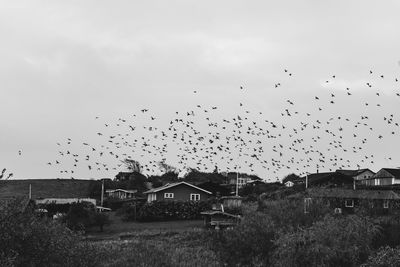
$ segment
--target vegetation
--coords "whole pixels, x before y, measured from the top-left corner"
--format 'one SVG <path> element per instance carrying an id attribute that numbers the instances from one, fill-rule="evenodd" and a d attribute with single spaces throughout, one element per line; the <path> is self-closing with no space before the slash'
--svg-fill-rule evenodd
<path id="1" fill-rule="evenodd" d="M 378 266 L 400 266 L 400 247 L 388 246 L 387 236 L 394 235 L 399 227 L 397 217 L 369 217 L 361 210 L 351 215 L 334 215 L 323 202 L 313 201 L 307 208 L 307 213 L 304 213 L 304 199 L 295 196 L 279 200 L 261 200 L 257 209 L 248 207 L 244 210 L 241 223 L 234 228 L 221 231 L 189 228 L 162 230 L 156 226 L 146 228 L 147 223 L 138 223 L 127 231 L 133 231 L 120 236 L 129 240 L 97 241 L 85 241 L 81 232 L 72 230 L 81 230 L 80 225 L 87 227 L 95 225 L 94 220 L 100 221 L 99 226 L 108 223 L 105 214 L 92 213 L 94 208 L 89 205 L 82 203 L 71 205 L 69 212 L 61 221 L 37 217 L 30 202 L 12 202 L 3 207 L 0 214 L 0 266 L 225 266 L 361 266 L 365 267 Z M 142 218 L 154 217 L 159 219 L 160 213 L 170 219 L 192 217 L 193 211 L 201 207 L 199 202 L 177 203 L 155 202 L 145 208 L 147 215 Z M 111 233 L 118 234 L 118 230 Z"/>
<path id="2" fill-rule="evenodd" d="M 122 216 L 127 220 L 132 220 L 136 219 L 140 221 L 155 221 L 178 220 L 190 220 L 197 219 L 201 218 L 201 212 L 211 209 L 211 201 L 154 201 L 150 203 L 146 203 L 139 209 L 137 209 L 134 204 L 128 204 L 124 209 Z"/>
<path id="3" fill-rule="evenodd" d="M 24 201 L 12 201 L 1 207 L 0 218 L 0 266 L 94 266 L 98 266 L 102 259 L 100 250 L 93 249 L 92 245 L 81 240 L 79 236 L 64 226 L 57 222 L 46 218 L 39 218 L 34 212 L 30 204 L 26 205 Z"/>
<path id="4" fill-rule="evenodd" d="M 103 213 L 99 213 L 95 211 L 94 207 L 91 203 L 85 202 L 81 202 L 79 203 L 75 203 L 71 204 L 68 213 L 62 218 L 68 228 L 75 231 L 80 231 L 85 232 L 88 227 L 92 227 L 94 226 L 99 227 L 99 231 L 103 231 L 103 227 L 111 223 L 107 214 Z"/>
<path id="5" fill-rule="evenodd" d="M 388 246 L 384 247 L 382 247 L 367 259 L 369 260 L 364 264 L 363 263 L 362 267 L 383 267 L 400 266 L 400 247 L 393 248 Z"/>
<path id="6" fill-rule="evenodd" d="M 275 266 L 359 266 L 359 264 L 365 261 L 372 250 L 372 243 L 374 239 L 379 233 L 379 228 L 369 219 L 363 218 L 353 215 L 346 217 L 343 216 L 335 217 L 328 215 L 322 220 L 317 222 L 308 228 L 291 231 L 280 236 L 275 242 L 276 248 L 273 255 Z"/>
<path id="7" fill-rule="evenodd" d="M 273 241 L 276 236 L 278 229 L 268 216 L 257 211 L 256 213 L 248 214 L 240 225 L 234 229 L 229 229 L 223 232 L 219 232 L 213 233 L 211 243 L 214 251 L 216 251 L 219 256 L 222 263 L 228 266 L 264 266 L 270 264 L 270 255 L 273 250 Z"/>

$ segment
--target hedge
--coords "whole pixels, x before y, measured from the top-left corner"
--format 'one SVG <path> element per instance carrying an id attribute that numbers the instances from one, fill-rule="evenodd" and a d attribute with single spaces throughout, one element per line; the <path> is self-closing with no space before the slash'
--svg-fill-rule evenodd
<path id="1" fill-rule="evenodd" d="M 210 210 L 212 206 L 212 201 L 154 201 L 149 203 L 145 203 L 139 210 L 136 210 L 137 214 L 136 220 L 141 221 L 157 221 L 180 220 L 185 220 L 200 219 L 202 211 Z M 133 205 L 124 209 L 124 219 L 129 220 L 134 220 L 135 216 L 134 212 L 136 212 Z"/>

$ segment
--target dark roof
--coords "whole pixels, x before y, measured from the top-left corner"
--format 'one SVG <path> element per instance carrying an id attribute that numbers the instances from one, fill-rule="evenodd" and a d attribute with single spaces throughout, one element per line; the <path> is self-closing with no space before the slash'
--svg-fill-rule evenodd
<path id="1" fill-rule="evenodd" d="M 227 173 L 228 180 L 229 179 L 236 179 L 238 175 L 239 178 L 248 178 L 254 180 L 262 180 L 261 178 L 257 176 L 252 174 L 242 173 L 232 172 L 231 172 Z"/>
<path id="2" fill-rule="evenodd" d="M 312 197 L 338 198 L 357 199 L 378 199 L 399 200 L 400 196 L 396 193 L 390 190 L 363 190 L 341 189 L 336 188 L 332 189 L 317 189 L 313 188 L 307 190 L 307 194 Z"/>
<path id="3" fill-rule="evenodd" d="M 313 184 L 340 184 L 344 183 L 348 184 L 353 183 L 353 178 L 344 174 L 335 172 L 327 172 L 323 173 L 317 173 L 309 174 L 308 177 L 308 182 L 310 185 Z M 306 177 L 302 177 L 303 181 L 305 182 Z"/>
<path id="4" fill-rule="evenodd" d="M 353 177 L 358 175 L 366 171 L 371 171 L 373 173 L 375 173 L 367 168 L 363 168 L 365 169 L 349 170 L 339 169 L 335 171 L 338 173 L 339 173 L 349 176 Z"/>
<path id="5" fill-rule="evenodd" d="M 386 171 L 393 175 L 396 179 L 400 179 L 400 169 L 386 168 L 382 168 Z"/>
<path id="6" fill-rule="evenodd" d="M 0 181 L 0 198 L 19 197 L 28 197 L 29 193 L 29 187 L 31 184 L 32 199 L 53 198 L 88 198 L 90 195 L 90 185 L 97 182 L 93 180 L 65 179 L 29 179 L 27 180 L 6 180 Z"/>

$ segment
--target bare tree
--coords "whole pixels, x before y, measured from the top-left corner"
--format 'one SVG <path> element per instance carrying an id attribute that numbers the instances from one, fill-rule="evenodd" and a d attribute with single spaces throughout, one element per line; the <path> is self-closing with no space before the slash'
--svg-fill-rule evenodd
<path id="1" fill-rule="evenodd" d="M 132 159 L 125 159 L 121 161 L 125 166 L 127 169 L 133 172 L 136 172 L 141 173 L 141 167 L 140 162 Z"/>

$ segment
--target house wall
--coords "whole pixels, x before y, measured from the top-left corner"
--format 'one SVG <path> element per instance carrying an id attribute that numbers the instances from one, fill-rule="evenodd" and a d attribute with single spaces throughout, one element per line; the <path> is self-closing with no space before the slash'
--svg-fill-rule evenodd
<path id="1" fill-rule="evenodd" d="M 371 186 L 390 185 L 397 183 L 400 183 L 400 181 L 396 181 L 396 179 L 394 179 L 393 175 L 383 169 L 382 169 L 379 171 L 374 175 L 370 179 L 363 181 L 363 184 Z"/>
<path id="2" fill-rule="evenodd" d="M 362 173 L 358 175 L 353 177 L 356 180 L 362 180 L 370 178 L 375 174 L 372 171 L 368 170 L 367 170 Z"/>
<path id="3" fill-rule="evenodd" d="M 182 184 L 180 184 L 180 185 L 163 190 L 159 192 L 156 192 L 156 200 L 177 201 L 189 201 L 190 199 L 190 194 L 200 194 L 200 201 L 202 201 L 206 200 L 212 196 L 212 195 L 206 193 L 202 191 L 186 185 Z M 164 196 L 165 193 L 174 193 L 174 198 L 169 198 L 165 199 Z"/>

